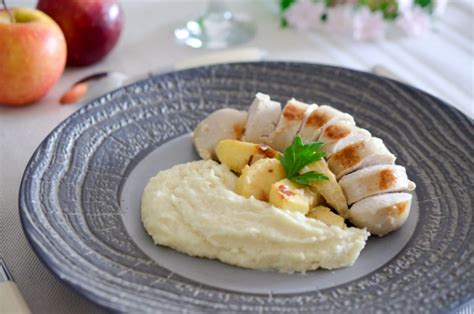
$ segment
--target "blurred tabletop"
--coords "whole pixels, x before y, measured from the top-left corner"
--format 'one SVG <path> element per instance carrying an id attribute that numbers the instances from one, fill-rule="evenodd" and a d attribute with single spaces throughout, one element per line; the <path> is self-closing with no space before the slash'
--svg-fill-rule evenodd
<path id="1" fill-rule="evenodd" d="M 76 105 L 60 106 L 57 98 L 76 81 L 89 74 L 105 70 L 119 71 L 132 76 L 171 66 L 177 62 L 208 53 L 210 50 L 198 50 L 182 46 L 176 43 L 173 36 L 173 29 L 185 20 L 204 9 L 206 1 L 162 0 L 121 0 L 126 19 L 120 43 L 104 61 L 89 67 L 67 69 L 60 81 L 46 97 L 36 104 L 22 108 L 0 107 L 0 254 L 9 266 L 25 299 L 34 313 L 92 313 L 103 311 L 74 292 L 50 273 L 32 251 L 21 229 L 18 211 L 18 192 L 22 173 L 30 157 L 41 142 L 55 126 L 80 107 Z M 271 1 L 229 0 L 230 8 L 250 14 L 259 26 L 257 36 L 243 47 L 257 47 L 267 51 L 266 60 L 302 61 L 342 66 L 368 72 L 374 65 L 381 65 L 389 69 L 405 82 L 437 96 L 465 113 L 472 119 L 474 115 L 474 1 L 450 0 L 446 12 L 437 22 L 433 31 L 416 38 L 400 37 L 376 43 L 358 42 L 351 39 L 313 33 L 300 33 L 290 29 L 281 29 Z M 35 6 L 35 1 L 9 0 L 10 6 Z"/>

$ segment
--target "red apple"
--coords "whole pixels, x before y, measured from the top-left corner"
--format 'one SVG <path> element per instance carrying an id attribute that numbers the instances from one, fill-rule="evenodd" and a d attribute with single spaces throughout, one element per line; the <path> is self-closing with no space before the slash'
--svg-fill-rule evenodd
<path id="1" fill-rule="evenodd" d="M 64 70 L 67 52 L 65 39 L 61 30 L 57 24 L 45 14 L 37 10 L 26 8 L 13 8 L 9 10 L 14 19 L 13 21 L 6 10 L 0 10 L 0 104 L 19 106 L 31 103 L 43 97 L 57 81 L 60 77 Z"/>
<path id="2" fill-rule="evenodd" d="M 121 8 L 116 0 L 39 0 L 37 7 L 55 20 L 64 32 L 66 38 L 68 49 L 67 65 L 82 66 L 91 64 L 97 62 L 107 55 L 117 42 L 121 32 L 123 21 L 123 14 Z"/>

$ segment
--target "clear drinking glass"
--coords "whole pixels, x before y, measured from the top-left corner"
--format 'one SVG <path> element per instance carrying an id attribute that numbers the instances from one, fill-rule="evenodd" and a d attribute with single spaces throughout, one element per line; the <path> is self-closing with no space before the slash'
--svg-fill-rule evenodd
<path id="1" fill-rule="evenodd" d="M 175 29 L 175 36 L 179 42 L 194 48 L 205 48 L 216 49 L 225 48 L 245 43 L 253 38 L 256 31 L 256 27 L 249 17 L 241 14 L 236 14 L 229 10 L 226 5 L 224 0 L 210 0 L 207 9 L 205 13 L 193 20 L 187 21 L 184 26 Z"/>

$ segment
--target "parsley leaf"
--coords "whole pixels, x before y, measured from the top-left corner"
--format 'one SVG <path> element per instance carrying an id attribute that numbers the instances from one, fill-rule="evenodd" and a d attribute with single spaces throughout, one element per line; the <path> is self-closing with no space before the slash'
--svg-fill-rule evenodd
<path id="1" fill-rule="evenodd" d="M 328 178 L 322 174 L 311 171 L 300 175 L 299 173 L 305 166 L 321 159 L 326 155 L 321 149 L 323 142 L 318 141 L 307 144 L 303 144 L 301 137 L 297 136 L 289 147 L 284 151 L 283 155 L 279 157 L 280 162 L 285 170 L 288 179 L 300 184 L 309 185 L 312 180 L 328 180 Z"/>
<path id="2" fill-rule="evenodd" d="M 291 178 L 291 180 L 302 185 L 310 185 L 311 181 L 316 180 L 326 180 L 330 179 L 326 176 L 320 173 L 317 173 L 313 171 L 310 171 L 303 174 Z"/>

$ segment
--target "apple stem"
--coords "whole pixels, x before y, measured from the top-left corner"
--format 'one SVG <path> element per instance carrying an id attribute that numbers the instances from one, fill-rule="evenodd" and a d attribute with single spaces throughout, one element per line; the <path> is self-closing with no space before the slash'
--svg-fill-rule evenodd
<path id="1" fill-rule="evenodd" d="M 11 21 L 11 23 L 15 23 L 16 22 L 15 19 L 14 15 L 11 12 L 8 8 L 6 4 L 5 0 L 1 0 L 1 2 L 4 8 L 9 16 L 9 17 Z"/>

